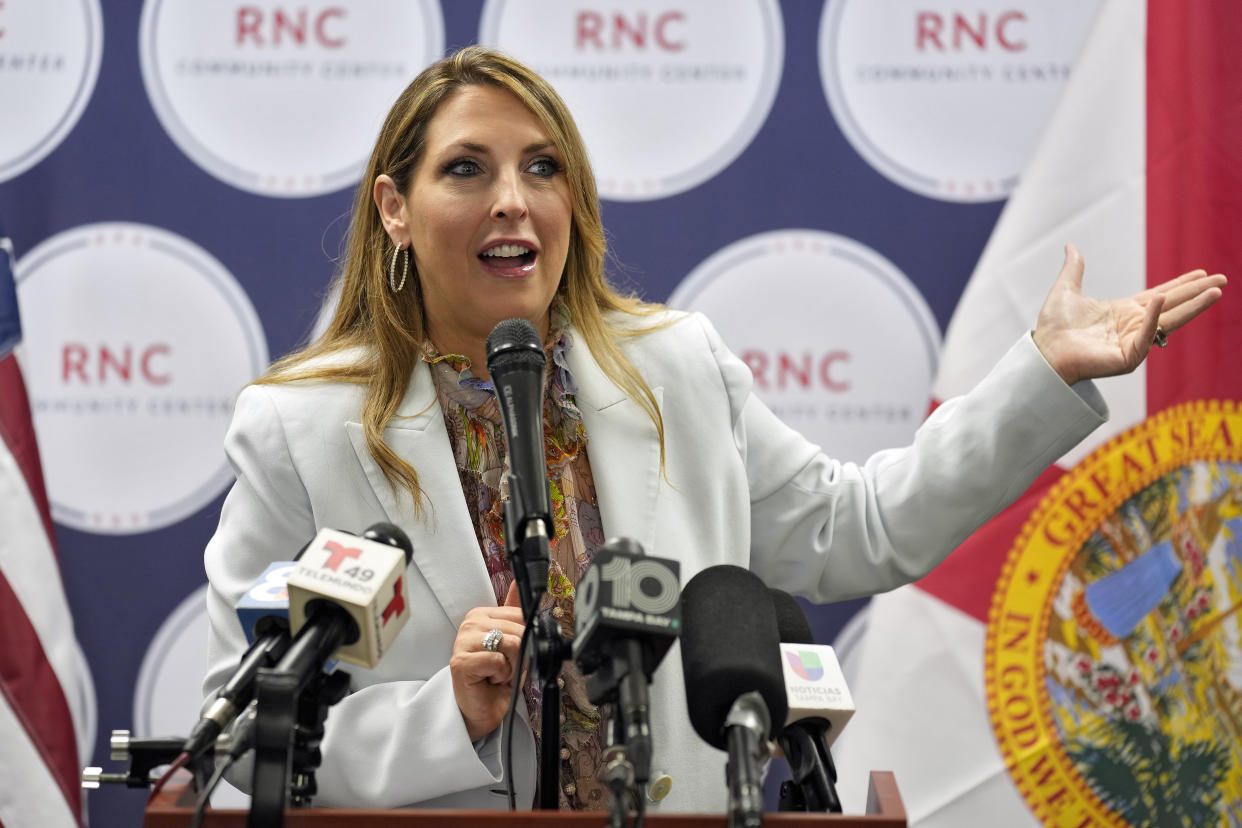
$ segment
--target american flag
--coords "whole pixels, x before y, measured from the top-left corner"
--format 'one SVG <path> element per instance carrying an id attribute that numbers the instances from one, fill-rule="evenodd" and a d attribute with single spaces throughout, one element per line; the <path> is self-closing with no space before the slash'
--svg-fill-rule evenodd
<path id="1" fill-rule="evenodd" d="M 12 246 L 0 227 L 0 828 L 69 828 L 85 824 L 80 784 L 82 738 L 93 739 L 85 711 L 92 709 L 90 675 L 74 635 L 72 618 L 61 580 L 50 513 L 27 395 L 15 351 L 22 337 L 12 265 Z"/>

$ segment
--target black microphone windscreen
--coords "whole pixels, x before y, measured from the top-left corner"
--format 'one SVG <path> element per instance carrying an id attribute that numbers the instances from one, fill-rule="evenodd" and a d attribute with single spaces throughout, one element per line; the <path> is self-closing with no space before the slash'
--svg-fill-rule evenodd
<path id="1" fill-rule="evenodd" d="M 394 524 L 386 522 L 377 522 L 366 529 L 363 534 L 364 538 L 386 544 L 402 550 L 405 557 L 405 562 L 408 566 L 412 559 L 412 544 L 406 533 Z"/>
<path id="2" fill-rule="evenodd" d="M 782 590 L 770 588 L 770 593 L 777 621 L 780 642 L 794 644 L 815 644 L 813 633 L 802 607 L 793 596 Z"/>
<path id="3" fill-rule="evenodd" d="M 787 701 L 780 655 L 776 615 L 766 585 L 747 569 L 730 565 L 718 565 L 701 571 L 688 582 L 682 592 L 682 624 L 681 649 L 689 715 L 693 727 L 703 740 L 719 749 L 726 749 L 725 719 L 735 700 L 744 693 L 758 691 L 767 705 L 771 723 L 783 724 L 787 716 Z"/>

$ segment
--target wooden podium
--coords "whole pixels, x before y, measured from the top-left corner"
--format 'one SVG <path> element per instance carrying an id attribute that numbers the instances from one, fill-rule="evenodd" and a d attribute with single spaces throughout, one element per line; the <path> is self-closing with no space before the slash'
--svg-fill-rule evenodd
<path id="1" fill-rule="evenodd" d="M 539 828 L 546 825 L 561 828 L 600 828 L 608 821 L 604 813 L 527 811 L 365 810 L 309 808 L 286 811 L 285 824 L 289 828 L 395 828 L 400 825 L 418 828 Z M 876 771 L 871 774 L 865 815 L 784 813 L 765 813 L 765 825 L 787 828 L 907 828 L 906 814 L 892 772 Z M 187 828 L 195 806 L 195 792 L 185 785 L 169 786 L 161 792 L 145 811 L 143 828 Z M 715 814 L 648 814 L 646 824 L 652 828 L 723 828 L 727 823 L 725 813 Z M 247 813 L 242 810 L 209 810 L 202 821 L 203 828 L 245 828 Z"/>

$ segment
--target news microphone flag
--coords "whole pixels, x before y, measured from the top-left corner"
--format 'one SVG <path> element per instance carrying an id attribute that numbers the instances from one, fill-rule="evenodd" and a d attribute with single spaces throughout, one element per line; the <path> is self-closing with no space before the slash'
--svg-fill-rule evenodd
<path id="1" fill-rule="evenodd" d="M 934 396 L 941 401 L 973 387 L 1010 344 L 1030 328 L 1062 260 L 1062 244 L 1073 241 L 1085 256 L 1084 292 L 1102 299 L 1129 295 L 1196 267 L 1232 277 L 1222 301 L 1153 351 L 1139 372 L 1098 383 L 1111 409 L 1111 422 L 1049 470 L 1010 508 L 973 535 L 926 579 L 872 600 L 858 644 L 842 656 L 860 709 L 837 747 L 841 799 L 859 802 L 868 768 L 893 769 L 913 826 L 1006 825 L 1237 824 L 1242 818 L 1242 745 L 1237 716 L 1242 668 L 1238 605 L 1242 526 L 1236 495 L 1242 460 L 1242 375 L 1236 359 L 1242 347 L 1242 86 L 1234 52 L 1242 34 L 1242 6 L 1229 2 L 1106 0 L 1056 111 L 994 230 L 949 326 Z"/>
<path id="2" fill-rule="evenodd" d="M 831 646 L 782 642 L 780 646 L 788 703 L 788 714 L 783 725 L 787 726 L 803 720 L 819 718 L 827 721 L 830 726 L 825 736 L 827 746 L 831 748 L 855 713 L 855 705 L 834 650 Z"/>
<path id="3" fill-rule="evenodd" d="M 358 627 L 358 639 L 337 649 L 334 657 L 369 668 L 374 667 L 393 642 L 410 615 L 408 594 L 404 579 L 408 556 L 401 548 L 336 530 L 323 528 L 299 559 L 287 582 L 289 615 L 292 633 L 296 635 L 313 613 L 313 602 L 326 600 L 346 611 Z"/>
<path id="4" fill-rule="evenodd" d="M 289 602 L 288 581 L 297 565 L 297 561 L 277 561 L 270 564 L 251 587 L 237 603 L 236 612 L 239 621 L 245 633 L 248 644 L 253 644 L 256 635 L 255 628 L 259 621 L 270 616 L 289 619 Z"/>
<path id="5" fill-rule="evenodd" d="M 12 247 L 0 227 L 0 629 L 4 633 L 0 651 L 0 825 L 4 828 L 67 828 L 84 825 L 80 778 L 83 760 L 94 740 L 93 723 L 88 721 L 93 691 L 86 663 L 77 643 L 59 569 L 51 518 L 26 391 L 14 350 L 22 338 L 11 259 Z"/>

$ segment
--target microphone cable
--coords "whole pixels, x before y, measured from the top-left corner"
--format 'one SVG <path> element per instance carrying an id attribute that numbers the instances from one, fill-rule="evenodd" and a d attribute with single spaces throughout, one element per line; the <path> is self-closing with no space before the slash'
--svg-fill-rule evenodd
<path id="1" fill-rule="evenodd" d="M 184 751 L 178 755 L 161 777 L 154 784 L 148 799 L 148 805 L 151 804 L 170 778 L 174 775 L 177 770 L 187 766 L 191 757 L 189 753 Z"/>
<path id="2" fill-rule="evenodd" d="M 510 702 L 503 725 L 505 746 L 503 764 L 509 807 L 509 811 L 516 811 L 516 795 L 513 771 L 513 722 L 523 679 L 523 671 L 525 667 L 525 656 L 534 624 L 525 625 L 519 648 Z"/>
<path id="3" fill-rule="evenodd" d="M 189 828 L 200 828 L 206 810 L 212 794 L 228 770 L 234 764 L 238 757 L 230 753 L 215 769 L 212 775 L 205 784 L 198 798 L 195 809 L 189 824 Z"/>

